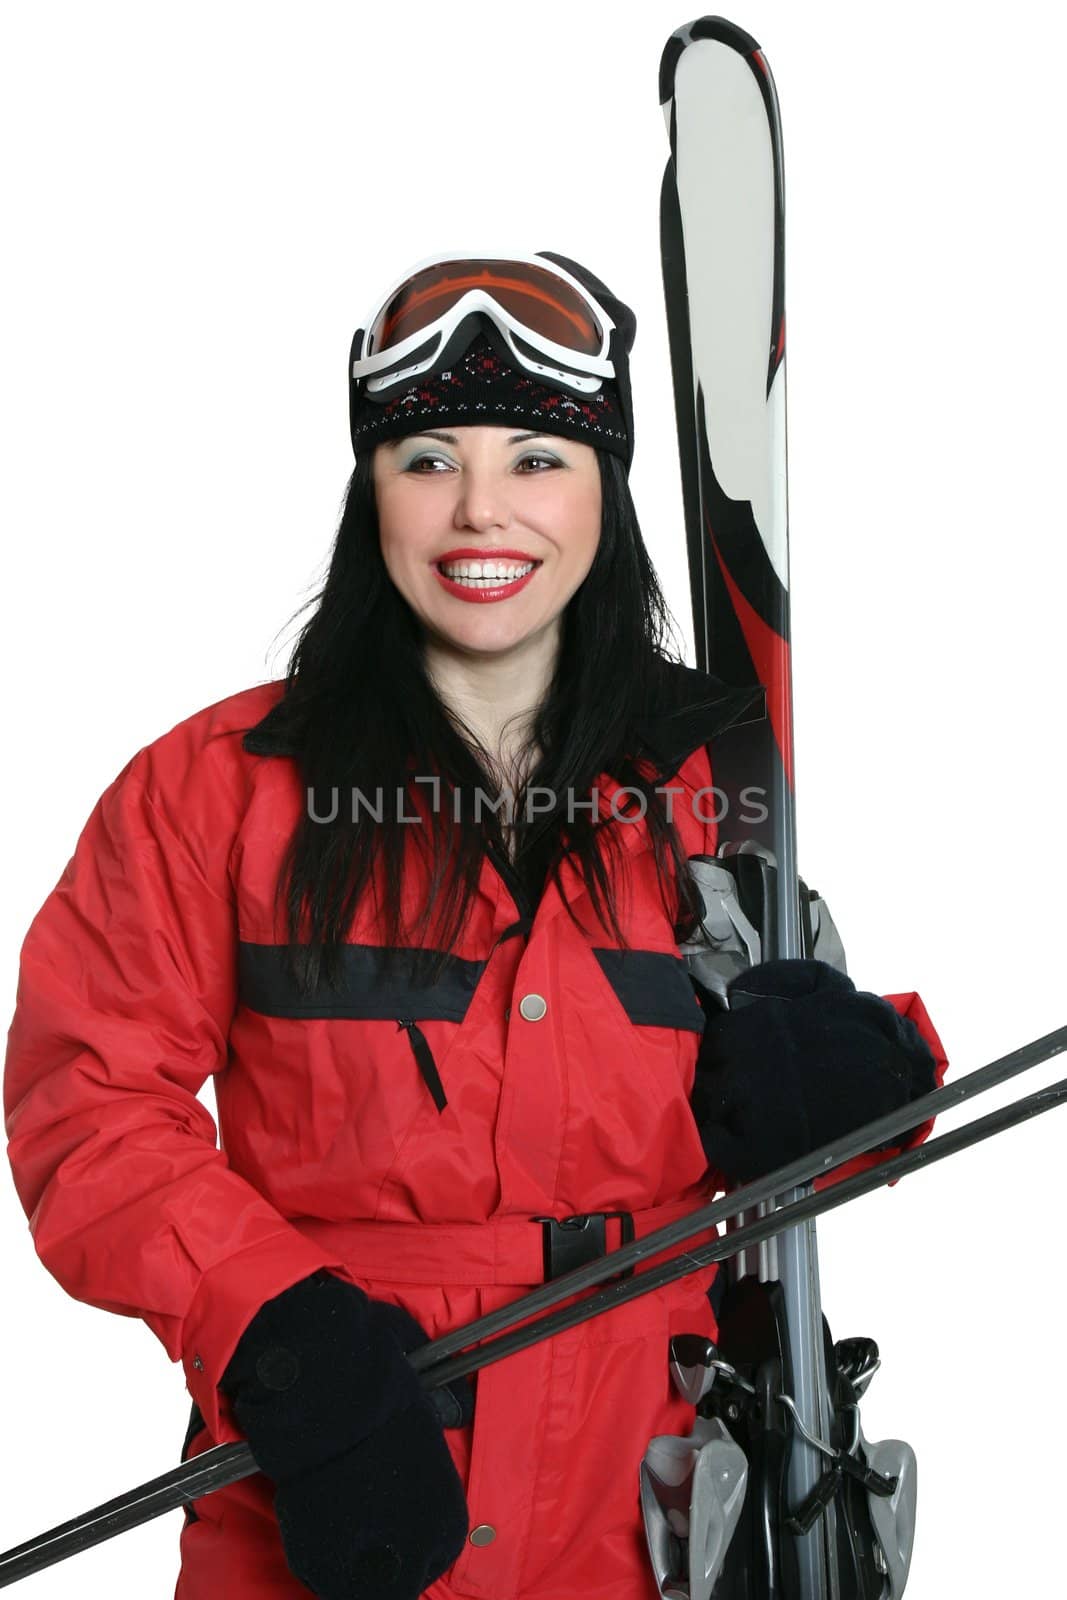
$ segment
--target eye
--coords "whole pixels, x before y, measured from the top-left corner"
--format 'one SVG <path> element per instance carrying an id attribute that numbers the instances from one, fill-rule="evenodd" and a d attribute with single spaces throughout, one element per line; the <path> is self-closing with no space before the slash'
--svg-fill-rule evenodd
<path id="1" fill-rule="evenodd" d="M 422 465 L 429 462 L 444 462 L 448 464 L 445 458 L 439 454 L 431 453 L 427 453 L 413 459 L 404 470 L 409 473 L 413 472 Z M 435 475 L 433 474 L 421 474 L 424 475 Z"/>
<path id="2" fill-rule="evenodd" d="M 544 463 L 550 467 L 558 467 L 562 464 L 555 458 L 550 457 L 546 455 L 532 453 L 523 457 L 517 465 L 521 466 L 528 462 L 539 461 Z"/>

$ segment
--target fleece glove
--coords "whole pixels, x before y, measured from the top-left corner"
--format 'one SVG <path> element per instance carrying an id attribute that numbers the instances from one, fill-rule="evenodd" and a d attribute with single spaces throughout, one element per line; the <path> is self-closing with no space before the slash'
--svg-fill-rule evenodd
<path id="1" fill-rule="evenodd" d="M 274 1505 L 290 1571 L 323 1600 L 415 1600 L 461 1553 L 470 1525 L 463 1488 L 442 1431 L 442 1422 L 461 1426 L 473 1417 L 473 1398 L 469 1382 L 463 1379 L 443 1390 L 444 1408 L 425 1391 L 405 1354 L 428 1340 L 420 1324 L 403 1309 L 368 1297 L 358 1287 L 322 1270 L 266 1302 L 247 1327 L 220 1382 L 259 1467 L 275 1485 Z"/>
<path id="2" fill-rule="evenodd" d="M 914 1024 L 878 995 L 857 991 L 850 978 L 818 960 L 787 959 L 762 963 L 737 976 L 728 987 L 729 1011 L 710 1008 L 699 1049 L 691 1104 L 709 1164 L 735 1184 L 760 1177 L 936 1088 L 936 1062 Z"/>

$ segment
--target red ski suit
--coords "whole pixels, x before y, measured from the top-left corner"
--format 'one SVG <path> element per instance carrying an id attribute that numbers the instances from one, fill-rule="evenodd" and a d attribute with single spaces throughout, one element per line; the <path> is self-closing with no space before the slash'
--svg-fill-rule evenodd
<path id="1" fill-rule="evenodd" d="M 137 753 L 101 797 L 57 886 L 36 917 L 25 941 L 4 1086 L 9 1159 L 40 1259 L 70 1295 L 110 1311 L 142 1317 L 183 1369 L 198 1412 L 186 1454 L 241 1437 L 216 1385 L 244 1328 L 264 1300 L 323 1266 L 413 1313 L 433 1338 L 518 1298 L 543 1279 L 542 1217 L 629 1211 L 638 1237 L 707 1202 L 724 1185 L 708 1168 L 689 1103 L 703 1017 L 662 904 L 645 823 L 626 819 L 627 795 L 614 808 L 632 893 L 616 878 L 630 951 L 620 949 L 594 915 L 579 873 L 563 865 L 565 895 L 582 923 L 575 928 L 551 879 L 537 907 L 525 907 L 516 877 L 485 857 L 478 896 L 452 968 L 432 990 L 372 981 L 369 948 L 381 943 L 368 908 L 353 925 L 344 993 L 323 1005 L 303 1004 L 284 979 L 272 902 L 280 855 L 305 798 L 294 760 L 248 755 L 240 740 L 281 694 L 270 682 L 203 709 Z M 653 1434 L 689 1432 L 694 1414 L 669 1383 L 667 1341 L 673 1331 L 717 1332 L 708 1292 L 715 1268 L 706 1269 L 479 1372 L 473 1425 L 445 1433 L 465 1485 L 475 1539 L 427 1594 L 433 1600 L 656 1600 L 638 1503 L 638 1465 Z M 177 1600 L 298 1600 L 309 1592 L 287 1570 L 267 1479 L 258 1474 L 197 1501 L 181 1532 Z M 714 802 L 705 740 L 715 731 L 699 708 L 671 724 L 653 768 L 675 791 L 672 811 L 689 855 L 715 852 Z M 909 994 L 888 997 L 921 1028 L 944 1072 L 945 1058 L 919 998 Z M 440 1111 L 418 1065 L 426 1043 L 448 1098 Z M 214 1074 L 221 1140 L 196 1092 Z M 618 785 L 603 776 L 599 811 L 607 817 Z M 681 693 L 691 695 L 703 675 L 680 669 Z M 410 904 L 426 903 L 413 865 Z"/>

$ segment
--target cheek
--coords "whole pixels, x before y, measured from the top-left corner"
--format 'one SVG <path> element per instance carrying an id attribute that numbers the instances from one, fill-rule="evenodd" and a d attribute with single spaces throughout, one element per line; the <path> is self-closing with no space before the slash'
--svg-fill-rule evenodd
<path id="1" fill-rule="evenodd" d="M 386 569 L 394 580 L 418 565 L 423 544 L 418 504 L 413 502 L 401 492 L 387 492 L 378 494 L 377 503 L 380 549 Z"/>
<path id="2" fill-rule="evenodd" d="M 390 577 L 395 583 L 402 565 L 402 552 L 395 526 L 388 516 L 379 515 L 379 541 L 383 562 Z"/>
<path id="3" fill-rule="evenodd" d="M 594 561 L 600 538 L 601 518 L 601 497 L 598 483 L 593 485 L 580 502 L 572 508 L 568 546 L 572 553 L 575 566 L 580 567 L 583 578 Z"/>

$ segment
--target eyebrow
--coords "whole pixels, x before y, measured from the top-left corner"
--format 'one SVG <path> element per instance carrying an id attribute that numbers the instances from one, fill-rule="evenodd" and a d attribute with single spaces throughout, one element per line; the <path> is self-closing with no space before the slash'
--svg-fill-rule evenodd
<path id="1" fill-rule="evenodd" d="M 449 444 L 454 445 L 458 443 L 456 436 L 445 432 L 425 430 L 418 433 L 406 435 L 405 438 L 425 437 Z M 514 445 L 532 439 L 550 437 L 535 431 L 513 435 L 507 441 L 507 445 Z M 394 449 L 403 441 L 400 439 L 389 440 L 390 448 Z"/>

